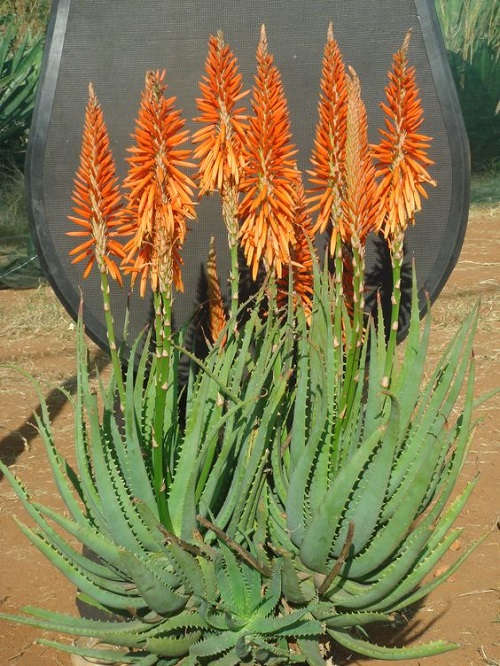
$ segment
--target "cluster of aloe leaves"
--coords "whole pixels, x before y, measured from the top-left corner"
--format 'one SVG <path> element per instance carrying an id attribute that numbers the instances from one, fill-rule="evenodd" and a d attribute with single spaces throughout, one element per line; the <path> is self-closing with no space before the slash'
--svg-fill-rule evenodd
<path id="1" fill-rule="evenodd" d="M 28 30 L 18 45 L 15 41 L 18 27 L 15 17 L 8 17 L 5 22 L 4 30 L 0 30 L 0 150 L 24 142 L 30 123 L 34 105 L 43 48 L 43 40 L 41 35 L 32 37 Z"/>
<path id="2" fill-rule="evenodd" d="M 427 577 L 461 532 L 452 526 L 476 483 L 471 481 L 453 501 L 449 500 L 468 448 L 474 406 L 472 341 L 478 313 L 474 309 L 448 347 L 430 378 L 423 380 L 431 321 L 420 327 L 416 288 L 408 337 L 399 363 L 392 361 L 390 390 L 382 388 L 388 365 L 386 337 L 370 323 L 363 337 L 350 326 L 336 281 L 316 268 L 313 310 L 309 320 L 298 310 L 274 316 L 272 303 L 244 305 L 238 326 L 230 320 L 224 333 L 225 344 L 216 344 L 201 361 L 182 348 L 182 333 L 174 341 L 165 416 L 166 495 L 167 519 L 160 523 L 149 452 L 155 395 L 155 360 L 149 361 L 146 342 L 139 364 L 126 375 L 126 398 L 121 411 L 116 409 L 114 383 L 95 392 L 90 384 L 82 325 L 78 337 L 78 392 L 74 401 L 76 469 L 58 453 L 46 405 L 38 424 L 66 511 L 62 513 L 31 500 L 23 485 L 6 467 L 1 467 L 36 525 L 33 529 L 19 523 L 24 533 L 77 588 L 80 599 L 110 613 L 109 621 L 74 617 L 26 607 L 26 615 L 4 617 L 55 632 L 88 637 L 120 647 L 119 653 L 44 640 L 45 644 L 105 662 L 164 666 L 174 664 L 305 663 L 320 666 L 338 643 L 358 653 L 383 659 L 419 658 L 455 647 L 442 641 L 402 648 L 382 647 L 370 641 L 366 625 L 390 621 L 395 613 L 415 603 L 455 572 L 474 545 L 443 573 Z M 177 389 L 180 363 L 188 357 L 192 365 L 187 387 Z M 459 395 L 463 406 L 456 417 Z"/>

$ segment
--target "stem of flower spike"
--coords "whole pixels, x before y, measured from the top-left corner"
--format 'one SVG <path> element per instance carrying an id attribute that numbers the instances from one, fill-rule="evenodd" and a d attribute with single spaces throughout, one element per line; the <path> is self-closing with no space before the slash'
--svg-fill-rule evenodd
<path id="1" fill-rule="evenodd" d="M 347 362 L 345 376 L 345 385 L 346 390 L 343 395 L 341 411 L 345 419 L 349 418 L 355 392 L 360 379 L 359 374 L 359 362 L 364 332 L 364 299 L 363 292 L 364 270 L 364 263 L 363 248 L 359 240 L 354 238 L 351 246 L 353 254 L 352 265 L 353 263 L 353 306 L 352 335 L 350 347 L 347 351 Z"/>
<path id="2" fill-rule="evenodd" d="M 343 304 L 346 296 L 342 287 L 344 269 L 342 243 L 339 236 L 337 244 L 335 267 L 336 275 L 340 274 L 340 284 L 337 291 L 337 297 L 341 302 L 340 306 L 336 311 L 336 317 L 340 320 L 341 332 L 343 343 L 340 348 L 341 355 L 337 360 L 337 366 L 340 372 L 339 413 L 335 430 L 335 440 L 337 441 L 343 428 L 343 423 L 348 423 L 353 402 L 360 378 L 360 372 L 359 363 L 364 332 L 364 300 L 363 293 L 364 271 L 364 263 L 363 248 L 359 240 L 354 239 L 351 241 L 353 272 L 352 298 L 353 302 L 352 321 L 348 322 L 349 316 Z M 337 459 L 335 463 L 337 468 L 343 464 L 343 459 Z"/>
<path id="3" fill-rule="evenodd" d="M 118 352 L 115 335 L 113 318 L 111 310 L 110 291 L 108 278 L 106 269 L 100 270 L 101 284 L 101 289 L 103 301 L 103 305 L 106 327 L 108 341 L 113 369 L 116 380 L 116 384 L 121 408 L 123 410 L 125 402 L 125 389 L 122 371 L 122 367 Z"/>
<path id="4" fill-rule="evenodd" d="M 382 383 L 383 388 L 389 388 L 395 358 L 399 325 L 399 317 L 401 302 L 401 275 L 403 260 L 403 250 L 404 232 L 398 230 L 391 242 L 391 257 L 393 281 L 391 300 L 391 314 L 389 338 L 387 344 L 386 355 L 386 359 Z"/>
<path id="5" fill-rule="evenodd" d="M 169 294 L 154 292 L 154 299 L 157 367 L 155 395 L 155 410 L 153 428 L 153 446 L 152 450 L 153 480 L 160 520 L 167 529 L 171 529 L 171 525 L 166 494 L 166 475 L 164 455 L 164 430 L 165 412 L 170 364 L 171 342 L 171 298 Z"/>
<path id="6" fill-rule="evenodd" d="M 230 289 L 231 293 L 230 314 L 231 319 L 235 318 L 238 310 L 239 300 L 239 276 L 238 253 L 238 230 L 237 213 L 238 193 L 237 189 L 233 184 L 224 188 L 222 192 L 222 214 L 224 222 L 228 231 L 228 241 L 230 252 L 230 259 L 231 263 L 230 272 Z"/>

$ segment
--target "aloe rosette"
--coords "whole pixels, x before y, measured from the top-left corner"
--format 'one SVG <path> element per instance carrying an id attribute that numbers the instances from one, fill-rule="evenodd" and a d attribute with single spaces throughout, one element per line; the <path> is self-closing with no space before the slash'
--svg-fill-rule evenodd
<path id="1" fill-rule="evenodd" d="M 100 419 L 98 399 L 89 385 L 83 334 L 80 326 L 75 439 L 77 470 L 58 454 L 46 406 L 38 423 L 68 517 L 33 501 L 8 469 L 2 468 L 38 527 L 32 529 L 20 524 L 25 534 L 78 587 L 80 599 L 120 616 L 126 623 L 73 618 L 32 609 L 15 619 L 50 630 L 91 637 L 123 647 L 122 663 L 159 664 L 220 659 L 223 663 L 305 661 L 313 665 L 323 658 L 318 646 L 325 635 L 360 653 L 387 659 L 417 657 L 454 647 L 442 642 L 401 649 L 379 647 L 359 637 L 358 628 L 389 617 L 419 600 L 455 571 L 469 550 L 446 571 L 425 584 L 420 584 L 461 533 L 452 527 L 476 482 L 470 483 L 452 503 L 448 502 L 469 444 L 473 403 L 473 360 L 470 352 L 477 313 L 471 313 L 423 390 L 415 379 L 423 373 L 429 329 L 427 322 L 421 339 L 416 307 L 404 356 L 390 391 L 380 389 L 386 349 L 382 334 L 373 330 L 363 346 L 357 377 L 343 377 L 355 384 L 351 410 L 342 418 L 338 413 L 344 384 L 325 381 L 348 350 L 349 330 L 339 351 L 334 344 L 331 285 L 317 274 L 312 322 L 258 318 L 257 307 L 236 336 L 228 323 L 226 346 L 214 349 L 191 376 L 187 390 L 186 424 L 182 435 L 176 417 L 177 405 L 167 403 L 165 433 L 174 443 L 168 487 L 169 526 L 160 523 L 150 468 L 142 454 L 151 437 L 148 413 L 153 407 L 155 392 L 145 352 L 136 373 L 128 375 L 122 425 L 116 419 L 112 390 L 100 390 L 105 409 Z M 60 649 L 104 659 L 98 649 L 57 644 Z M 451 412 L 465 384 L 465 406 L 454 422 Z M 63 533 L 78 540 L 97 557 L 80 554 Z"/>

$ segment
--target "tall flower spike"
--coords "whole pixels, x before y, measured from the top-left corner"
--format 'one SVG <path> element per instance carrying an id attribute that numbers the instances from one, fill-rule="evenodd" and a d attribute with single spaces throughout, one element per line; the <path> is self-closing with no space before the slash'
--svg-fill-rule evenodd
<path id="1" fill-rule="evenodd" d="M 290 249 L 296 242 L 294 219 L 296 204 L 296 190 L 300 182 L 300 175 L 293 157 L 297 151 L 291 141 L 291 129 L 286 100 L 280 74 L 268 49 L 265 29 L 263 25 L 257 52 L 257 67 L 251 105 L 253 114 L 250 118 L 245 147 L 245 171 L 239 187 L 244 196 L 238 208 L 238 215 L 241 221 L 240 240 L 247 263 L 251 268 L 252 276 L 255 280 L 262 258 L 267 270 L 273 269 L 278 277 L 282 277 L 283 267 L 291 262 Z"/>
<path id="2" fill-rule="evenodd" d="M 360 81 L 355 71 L 351 67 L 346 79 L 348 100 L 346 125 L 345 166 L 345 187 L 342 205 L 342 215 L 338 230 L 342 244 L 342 253 L 343 267 L 342 276 L 344 296 L 348 313 L 352 317 L 363 309 L 363 297 L 362 288 L 364 269 L 364 250 L 368 234 L 375 228 L 377 207 L 375 170 L 368 140 L 368 125 L 366 108 L 362 99 Z"/>
<path id="3" fill-rule="evenodd" d="M 421 196 L 428 198 L 423 184 L 436 185 L 425 167 L 434 163 L 426 156 L 431 139 L 417 132 L 423 123 L 423 112 L 415 77 L 415 68 L 408 66 L 407 56 L 411 34 L 410 30 L 406 35 L 401 49 L 394 55 L 392 69 L 389 73 L 389 82 L 385 90 L 386 102 L 380 104 L 386 115 L 386 130 L 379 130 L 383 138 L 378 146 L 373 147 L 374 156 L 378 162 L 376 169 L 380 182 L 378 188 L 378 196 L 380 204 L 377 227 L 391 243 L 396 236 L 402 236 L 408 225 L 414 223 L 415 213 L 421 210 Z"/>
<path id="4" fill-rule="evenodd" d="M 217 262 L 214 237 L 211 237 L 210 242 L 207 266 L 208 298 L 209 320 L 209 331 L 212 342 L 216 343 L 227 321 L 218 277 L 217 266 Z M 225 344 L 223 340 L 220 344 Z"/>
<path id="5" fill-rule="evenodd" d="M 331 225 L 330 253 L 334 254 L 337 235 L 342 224 L 342 204 L 344 184 L 347 107 L 347 94 L 345 65 L 337 42 L 334 37 L 332 22 L 328 26 L 327 40 L 324 50 L 320 88 L 321 92 L 318 108 L 319 117 L 317 125 L 313 152 L 311 158 L 313 169 L 308 171 L 312 186 L 308 190 L 309 212 L 319 211 L 314 230 L 322 233 Z"/>
<path id="6" fill-rule="evenodd" d="M 172 285 L 182 291 L 181 260 L 180 252 L 186 233 L 186 220 L 195 218 L 193 198 L 194 182 L 180 169 L 195 166 L 187 161 L 191 154 L 191 150 L 178 148 L 188 139 L 188 132 L 183 130 L 185 121 L 174 107 L 175 97 L 165 98 L 165 71 L 147 73 L 134 135 L 135 146 L 129 149 L 129 172 L 124 182 L 128 200 L 127 213 L 130 218 L 130 229 L 134 235 L 125 248 L 127 254 L 126 267 L 132 274 L 133 283 L 138 275 L 142 276 L 140 290 L 143 296 L 149 279 L 153 292 L 171 294 Z"/>
<path id="7" fill-rule="evenodd" d="M 109 138 L 104 120 L 102 109 L 95 94 L 92 84 L 89 84 L 89 97 L 86 110 L 79 167 L 76 173 L 72 198 L 74 216 L 68 216 L 70 220 L 80 227 L 80 230 L 67 232 L 68 236 L 87 239 L 69 252 L 73 264 L 88 260 L 82 277 L 87 278 L 94 264 L 98 265 L 100 271 L 108 273 L 122 285 L 122 277 L 113 257 L 123 258 L 125 254 L 121 244 L 114 239 L 117 230 L 122 224 L 122 198 L 117 179 L 115 165 L 111 151 Z"/>
<path id="8" fill-rule="evenodd" d="M 210 36 L 204 76 L 200 84 L 202 97 L 195 100 L 201 115 L 194 120 L 205 125 L 195 132 L 192 138 L 193 144 L 199 144 L 194 152 L 194 158 L 200 160 L 198 175 L 200 186 L 200 197 L 208 192 L 217 190 L 222 193 L 225 188 L 238 185 L 243 163 L 242 154 L 242 144 L 245 139 L 245 108 L 235 106 L 249 91 L 242 92 L 242 76 L 238 69 L 237 61 L 229 46 L 224 43 L 223 35 L 220 30 L 216 36 Z"/>
<path id="9" fill-rule="evenodd" d="M 367 234 L 374 229 L 376 221 L 376 189 L 375 170 L 370 147 L 368 141 L 368 125 L 366 108 L 362 99 L 359 78 L 353 69 L 349 67 L 349 75 L 347 79 L 348 103 L 346 130 L 345 163 L 345 190 L 342 205 L 342 221 L 338 228 L 342 241 L 347 244 L 355 244 L 361 247 L 365 245 Z"/>

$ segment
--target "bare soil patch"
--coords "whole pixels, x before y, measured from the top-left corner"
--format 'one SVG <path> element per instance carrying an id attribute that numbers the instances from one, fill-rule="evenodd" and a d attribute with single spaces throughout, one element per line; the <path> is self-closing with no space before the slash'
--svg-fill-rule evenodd
<path id="1" fill-rule="evenodd" d="M 478 424 L 459 486 L 479 474 L 479 484 L 457 524 L 463 528 L 463 534 L 453 550 L 438 568 L 446 567 L 477 538 L 486 537 L 457 573 L 430 595 L 412 617 L 400 617 L 395 626 L 374 630 L 374 635 L 390 644 L 409 644 L 441 638 L 460 643 L 460 650 L 424 660 L 407 660 L 408 666 L 496 666 L 500 665 L 499 548 L 499 496 L 498 487 L 500 416 L 500 395 L 478 410 Z M 57 389 L 62 385 L 71 392 L 75 382 L 73 324 L 46 286 L 37 291 L 0 291 L 0 456 L 25 483 L 34 499 L 58 507 L 58 498 L 33 418 L 40 406 L 36 390 L 19 372 L 2 364 L 13 364 L 31 373 L 50 406 L 61 452 L 72 460 L 72 410 L 66 399 Z M 483 207 L 472 212 L 465 243 L 459 262 L 445 289 L 433 307 L 433 326 L 430 363 L 436 359 L 474 303 L 481 298 L 479 327 L 475 343 L 477 395 L 500 385 L 500 209 Z M 21 504 L 5 480 L 0 480 L 0 611 L 15 613 L 27 604 L 76 614 L 73 588 L 26 539 L 14 521 L 14 516 L 29 523 Z M 24 626 L 1 622 L 0 627 L 0 664 L 7 666 L 69 666 L 69 656 L 37 644 L 38 631 Z M 339 651 L 335 664 L 364 665 L 368 661 Z M 104 355 L 91 345 L 91 351 L 101 368 L 106 362 Z M 44 299 L 43 318 L 32 317 L 31 313 L 39 312 L 39 304 L 35 299 Z M 387 662 L 372 660 L 373 665 Z"/>

